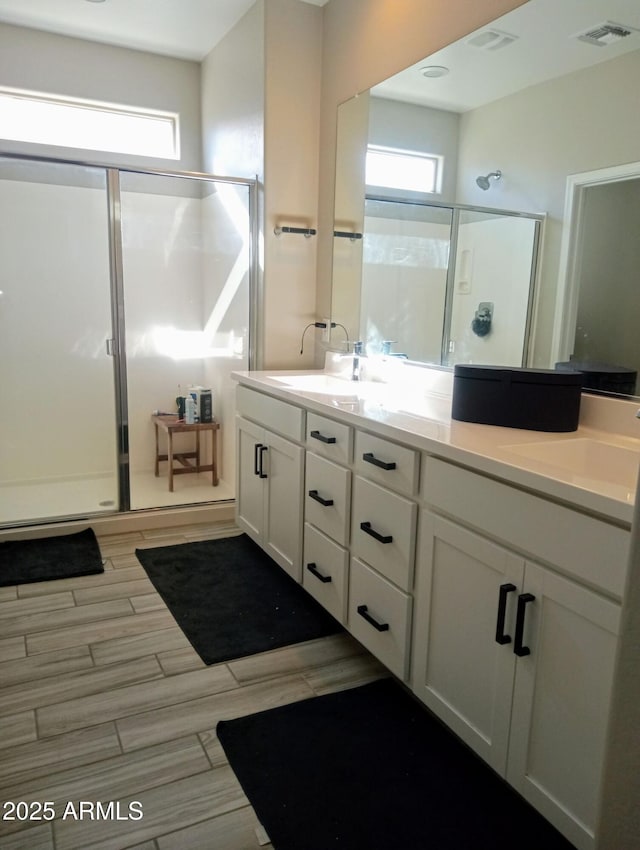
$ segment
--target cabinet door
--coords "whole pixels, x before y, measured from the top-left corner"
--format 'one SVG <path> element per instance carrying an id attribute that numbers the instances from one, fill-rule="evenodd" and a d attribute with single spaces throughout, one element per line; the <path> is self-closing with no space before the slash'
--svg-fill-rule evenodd
<path id="1" fill-rule="evenodd" d="M 534 597 L 525 607 L 523 642 L 530 653 L 518 659 L 515 682 L 508 773 L 508 781 L 581 850 L 594 847 L 593 835 L 598 808 L 598 794 L 602 768 L 620 610 L 618 605 L 538 565 L 526 563 L 524 591 Z"/>
<path id="2" fill-rule="evenodd" d="M 264 429 L 245 419 L 236 417 L 236 467 L 237 471 L 236 506 L 236 524 L 257 542 L 261 544 L 264 528 L 264 480 L 258 475 L 260 447 L 265 445 L 265 434 Z"/>
<path id="3" fill-rule="evenodd" d="M 524 565 L 522 560 L 508 551 L 457 525 L 425 512 L 421 518 L 420 542 L 416 576 L 412 684 L 413 691 L 461 738 L 497 771 L 504 776 L 506 769 L 512 691 L 516 657 L 512 652 L 517 594 L 521 587 Z M 503 644 L 496 641 L 501 598 L 504 612 Z"/>
<path id="4" fill-rule="evenodd" d="M 304 449 L 267 431 L 265 435 L 267 450 L 263 455 L 262 469 L 266 477 L 262 482 L 266 485 L 263 542 L 263 547 L 270 556 L 298 582 L 302 582 L 302 527 L 304 460 Z"/>

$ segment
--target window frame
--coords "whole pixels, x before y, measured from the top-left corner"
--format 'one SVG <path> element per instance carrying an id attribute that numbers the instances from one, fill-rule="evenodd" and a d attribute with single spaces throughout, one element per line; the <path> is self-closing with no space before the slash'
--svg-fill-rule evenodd
<path id="1" fill-rule="evenodd" d="M 85 99 L 55 94 L 15 88 L 0 85 L 0 139 L 12 142 L 68 148 L 176 161 L 180 159 L 180 117 L 178 112 L 158 110 L 110 102 Z M 126 146 L 127 134 L 122 128 L 116 128 L 114 137 L 118 141 L 107 144 L 85 144 L 86 139 L 80 140 L 73 140 L 73 128 L 69 129 L 68 141 L 63 142 L 58 138 L 47 138 L 46 125 L 40 138 L 29 132 L 20 132 L 19 128 L 6 135 L 7 127 L 1 125 L 7 123 L 1 113 L 2 103 L 5 99 L 19 101 L 24 104 L 30 103 L 52 108 L 60 107 L 60 121 L 65 121 L 64 109 L 82 110 L 103 116 L 113 116 L 116 120 L 122 117 L 137 120 L 162 122 L 160 126 L 166 130 L 168 125 L 170 132 L 170 143 L 165 152 L 146 153 L 140 150 L 138 145 Z M 66 113 L 67 120 L 72 113 Z M 130 129 L 129 139 L 134 131 Z"/>
<path id="2" fill-rule="evenodd" d="M 365 185 L 399 191 L 433 195 L 442 194 L 442 189 L 444 162 L 444 156 L 426 152 L 372 144 L 368 144 L 366 151 L 367 161 L 370 153 L 386 156 L 390 159 L 394 158 L 403 159 L 407 163 L 412 159 L 418 162 L 428 162 L 433 164 L 433 171 L 434 177 L 430 188 L 418 187 L 408 187 L 404 185 L 396 185 L 388 183 L 370 182 L 367 176 L 368 162 L 365 166 Z"/>

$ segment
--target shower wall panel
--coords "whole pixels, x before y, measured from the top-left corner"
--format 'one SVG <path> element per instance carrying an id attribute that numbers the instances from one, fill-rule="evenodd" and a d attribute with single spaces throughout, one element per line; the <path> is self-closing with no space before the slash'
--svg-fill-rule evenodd
<path id="1" fill-rule="evenodd" d="M 46 165 L 31 166 L 28 172 L 11 162 L 0 162 L 0 291 L 0 384 L 3 388 L 0 409 L 0 484 L 15 488 L 30 485 L 54 485 L 68 480 L 95 479 L 98 483 L 82 505 L 74 504 L 74 511 L 105 511 L 105 502 L 117 507 L 117 462 L 113 361 L 106 351 L 106 340 L 112 336 L 109 273 L 108 210 L 103 173 L 87 169 Z M 37 510 L 37 518 L 65 514 L 65 505 L 60 504 L 52 488 Z M 16 491 L 0 504 L 0 524 L 30 518 L 16 515 L 11 503 L 22 501 Z"/>

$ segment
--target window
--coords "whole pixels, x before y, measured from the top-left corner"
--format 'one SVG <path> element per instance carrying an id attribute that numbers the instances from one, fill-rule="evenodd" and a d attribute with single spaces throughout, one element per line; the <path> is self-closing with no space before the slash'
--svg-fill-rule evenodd
<path id="1" fill-rule="evenodd" d="M 6 88 L 0 88 L 0 138 L 16 141 L 171 159 L 179 159 L 179 116 L 175 114 L 111 104 Z"/>
<path id="2" fill-rule="evenodd" d="M 366 162 L 366 185 L 372 186 L 429 193 L 436 193 L 441 191 L 443 157 L 435 155 L 370 145 L 367 149 Z"/>

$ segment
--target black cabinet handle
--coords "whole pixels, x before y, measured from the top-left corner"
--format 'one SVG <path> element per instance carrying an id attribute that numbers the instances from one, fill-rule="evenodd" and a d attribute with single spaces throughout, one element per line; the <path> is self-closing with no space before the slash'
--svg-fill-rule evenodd
<path id="1" fill-rule="evenodd" d="M 389 630 L 389 623 L 381 623 L 374 619 L 368 612 L 368 607 L 365 605 L 359 605 L 357 608 L 357 613 L 361 616 L 377 630 L 377 631 L 382 632 Z"/>
<path id="2" fill-rule="evenodd" d="M 392 470 L 396 469 L 396 462 L 386 462 L 379 459 L 375 457 L 373 453 L 369 452 L 362 455 L 363 462 L 364 461 L 385 470 Z"/>
<path id="3" fill-rule="evenodd" d="M 499 593 L 499 598 L 496 628 L 496 634 L 495 639 L 497 643 L 503 645 L 511 642 L 511 636 L 504 633 L 507 598 L 508 594 L 516 590 L 516 586 L 511 583 L 505 583 L 500 586 Z"/>
<path id="4" fill-rule="evenodd" d="M 529 655 L 531 651 L 529 647 L 523 645 L 522 641 L 523 639 L 526 608 L 527 604 L 535 601 L 535 596 L 529 593 L 519 594 L 518 600 L 516 624 L 514 646 L 513 650 L 516 655 L 521 657 Z"/>
<path id="5" fill-rule="evenodd" d="M 263 447 L 260 443 L 254 444 L 254 473 L 256 476 L 260 475 L 259 456 L 260 449 Z"/>
<path id="6" fill-rule="evenodd" d="M 320 441 L 326 444 L 336 444 L 336 437 L 329 437 L 322 435 L 318 430 L 314 430 L 310 432 L 310 437 Z"/>
<path id="7" fill-rule="evenodd" d="M 259 444 L 258 450 L 259 460 L 259 474 L 258 472 L 260 478 L 265 479 L 269 476 L 264 472 L 263 466 L 264 452 L 268 451 L 268 446 Z"/>
<path id="8" fill-rule="evenodd" d="M 364 532 L 375 539 L 379 542 L 385 544 L 391 543 L 393 539 L 392 535 L 383 535 L 373 529 L 370 522 L 361 522 L 360 527 Z"/>
<path id="9" fill-rule="evenodd" d="M 328 583 L 332 582 L 332 577 L 329 575 L 323 575 L 319 572 L 315 563 L 312 562 L 307 564 L 307 570 L 322 582 L 324 583 Z"/>
<path id="10" fill-rule="evenodd" d="M 325 499 L 319 495 L 317 490 L 310 490 L 308 493 L 309 497 L 319 503 L 323 506 L 331 506 L 335 503 L 333 499 Z"/>

